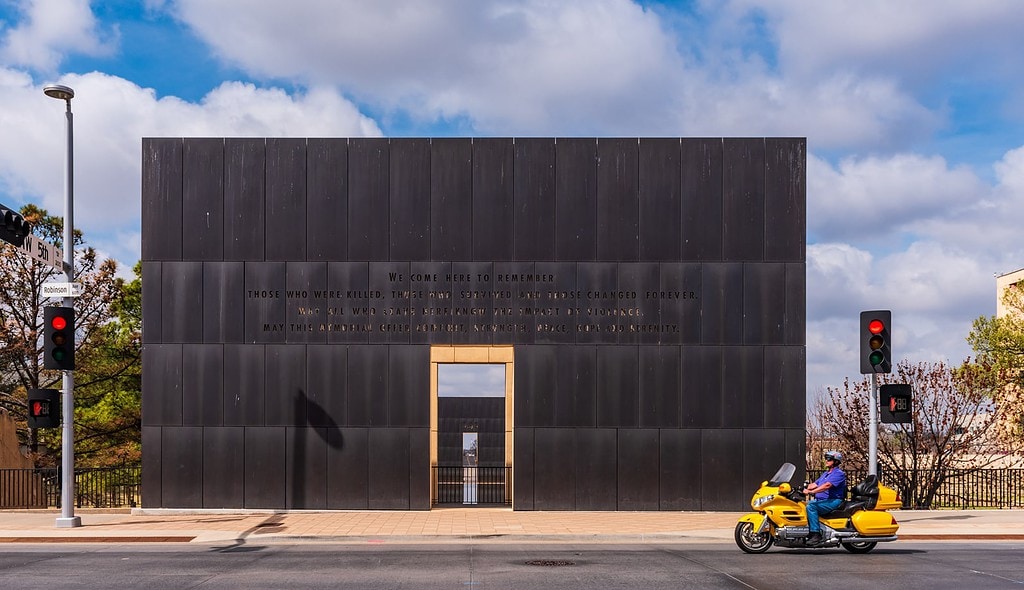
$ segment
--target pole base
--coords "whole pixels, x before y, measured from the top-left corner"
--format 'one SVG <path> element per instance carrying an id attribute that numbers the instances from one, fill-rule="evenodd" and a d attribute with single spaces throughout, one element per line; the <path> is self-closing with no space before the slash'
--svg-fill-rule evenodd
<path id="1" fill-rule="evenodd" d="M 78 516 L 74 516 L 72 517 L 60 517 L 56 519 L 55 528 L 73 528 L 82 526 L 81 518 Z"/>

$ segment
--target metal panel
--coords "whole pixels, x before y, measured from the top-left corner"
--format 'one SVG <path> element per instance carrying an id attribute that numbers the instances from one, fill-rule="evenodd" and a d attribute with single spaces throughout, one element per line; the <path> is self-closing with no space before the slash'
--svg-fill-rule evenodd
<path id="1" fill-rule="evenodd" d="M 350 262 L 333 262 L 328 264 L 328 309 L 327 313 L 329 321 L 327 339 L 328 343 L 366 343 L 369 338 L 368 326 L 364 316 L 356 316 L 352 311 L 368 306 L 369 268 L 368 263 Z"/>
<path id="2" fill-rule="evenodd" d="M 209 343 L 240 343 L 244 341 L 245 333 L 245 303 L 247 294 L 245 288 L 245 262 L 204 262 L 203 267 L 203 282 L 202 289 L 203 341 Z"/>
<path id="3" fill-rule="evenodd" d="M 389 509 L 408 510 L 410 505 L 409 475 L 410 461 L 409 428 L 372 428 L 369 432 L 368 508 L 374 510 Z"/>
<path id="4" fill-rule="evenodd" d="M 327 509 L 347 509 L 358 510 L 368 508 L 369 441 L 368 436 L 369 430 L 364 428 L 343 428 L 328 430 L 327 499 Z"/>
<path id="5" fill-rule="evenodd" d="M 264 259 L 265 229 L 265 174 L 266 152 L 264 139 L 230 138 L 225 140 L 224 220 L 224 260 L 258 261 Z"/>
<path id="6" fill-rule="evenodd" d="M 388 138 L 354 138 L 349 141 L 348 185 L 349 189 L 349 223 L 347 232 L 349 261 L 379 261 L 388 260 L 389 252 L 389 151 Z"/>
<path id="7" fill-rule="evenodd" d="M 639 212 L 640 260 L 651 261 L 679 261 L 681 251 L 681 224 L 682 220 L 680 158 L 680 140 L 676 138 L 660 138 L 656 139 L 642 138 L 639 145 Z"/>
<path id="8" fill-rule="evenodd" d="M 702 303 L 699 298 L 702 294 L 702 265 L 698 263 L 662 263 L 660 271 L 660 286 L 657 324 L 663 327 L 659 342 L 663 344 L 699 344 L 701 340 Z"/>
<path id="9" fill-rule="evenodd" d="M 409 454 L 410 458 L 409 465 L 410 471 L 408 476 L 410 492 L 409 506 L 410 510 L 429 510 L 431 505 L 430 474 L 430 432 L 429 428 L 409 428 Z"/>
<path id="10" fill-rule="evenodd" d="M 411 426 L 430 427 L 430 348 L 425 346 L 396 346 L 389 346 L 387 387 L 388 422 L 389 426 Z"/>
<path id="11" fill-rule="evenodd" d="M 742 344 L 743 328 L 743 265 L 738 263 L 704 263 L 702 269 L 700 298 L 702 303 L 701 320 L 701 344 Z"/>
<path id="12" fill-rule="evenodd" d="M 249 345 L 227 344 L 224 347 L 224 426 L 264 426 L 265 374 L 264 345 Z"/>
<path id="13" fill-rule="evenodd" d="M 535 482 L 535 466 L 536 456 L 534 452 L 534 442 L 535 432 L 533 428 L 521 427 L 517 423 L 513 432 L 513 440 L 515 461 L 513 475 L 513 510 L 535 510 L 534 492 Z"/>
<path id="14" fill-rule="evenodd" d="M 597 381 L 598 377 L 597 360 L 597 346 L 578 345 L 571 347 L 563 347 L 558 351 L 556 409 L 556 425 L 575 426 L 585 428 L 594 428 L 597 424 Z M 561 412 L 562 406 L 561 399 L 563 390 L 571 395 L 572 411 L 567 415 Z"/>
<path id="15" fill-rule="evenodd" d="M 196 475 L 203 472 L 203 429 L 199 427 L 164 427 L 162 433 L 162 497 L 166 505 L 183 508 L 202 508 L 202 479 Z"/>
<path id="16" fill-rule="evenodd" d="M 475 325 L 479 325 L 483 318 L 489 318 L 493 316 L 494 301 L 493 297 L 494 285 L 493 264 L 482 262 L 452 262 L 452 299 L 449 305 L 453 315 L 448 318 L 440 318 L 442 323 L 451 324 L 454 328 L 452 335 L 454 344 L 490 344 L 492 340 L 492 332 L 473 329 Z"/>
<path id="17" fill-rule="evenodd" d="M 797 465 L 797 470 L 792 482 L 803 482 L 806 478 L 805 465 L 805 461 L 800 459 L 806 457 L 806 432 L 803 426 L 799 428 L 789 429 L 785 430 L 785 456 L 788 458 L 795 458 L 795 460 L 789 461 Z"/>
<path id="18" fill-rule="evenodd" d="M 617 438 L 617 483 L 617 510 L 659 510 L 659 490 L 660 458 L 659 431 L 655 429 L 620 429 Z"/>
<path id="19" fill-rule="evenodd" d="M 409 339 L 412 343 L 426 343 L 451 345 L 453 341 L 453 333 L 446 330 L 435 330 L 429 328 L 435 321 L 434 310 L 452 306 L 452 264 L 447 262 L 411 262 L 407 294 L 407 298 L 393 298 L 394 319 L 402 319 L 411 323 L 411 331 Z"/>
<path id="20" fill-rule="evenodd" d="M 465 138 L 453 139 L 432 139 L 430 147 L 429 185 L 430 189 L 429 208 L 426 217 L 431 222 L 429 251 L 431 260 L 453 261 L 473 259 L 473 151 L 472 139 Z M 421 250 L 417 255 L 424 255 Z"/>
<path id="21" fill-rule="evenodd" d="M 660 510 L 701 510 L 701 467 L 703 455 L 701 445 L 701 431 L 696 429 L 665 429 L 660 431 Z"/>
<path id="22" fill-rule="evenodd" d="M 764 371 L 763 346 L 731 346 L 723 348 L 723 361 L 722 370 L 723 378 L 722 399 L 723 425 L 727 427 L 744 427 L 751 428 L 764 426 L 764 408 L 763 379 Z"/>
<path id="23" fill-rule="evenodd" d="M 265 255 L 267 260 L 286 261 L 306 260 L 306 183 L 307 179 L 306 160 L 306 140 L 291 138 L 269 138 L 266 142 L 266 237 Z"/>
<path id="24" fill-rule="evenodd" d="M 514 365 L 515 374 L 514 379 L 516 390 L 514 398 L 516 422 L 516 427 L 555 426 L 554 413 L 554 402 L 555 392 L 552 386 L 556 382 L 557 347 L 536 345 L 516 349 L 516 357 Z"/>
<path id="25" fill-rule="evenodd" d="M 142 285 L 142 296 L 145 303 L 142 309 L 142 326 L 143 342 L 146 344 L 162 342 L 162 262 L 142 262 L 142 268 L 143 274 L 146 278 Z"/>
<path id="26" fill-rule="evenodd" d="M 597 192 L 597 259 L 611 261 L 635 261 L 639 259 L 639 155 L 638 140 L 634 138 L 603 138 L 598 141 Z"/>
<path id="27" fill-rule="evenodd" d="M 555 142 L 550 139 L 530 139 L 515 139 L 514 181 L 514 259 L 521 261 L 548 261 L 554 259 L 554 200 Z"/>
<path id="28" fill-rule="evenodd" d="M 412 316 L 395 316 L 386 318 L 387 322 L 382 321 L 384 310 L 402 307 L 408 304 L 408 300 L 401 297 L 401 293 L 409 291 L 411 282 L 410 262 L 377 262 L 369 264 L 369 290 L 367 294 L 367 304 L 365 308 L 353 307 L 352 321 L 361 324 L 369 324 L 372 328 L 368 335 L 370 343 L 409 343 L 411 339 Z M 380 326 L 386 326 L 383 331 Z"/>
<path id="29" fill-rule="evenodd" d="M 639 371 L 640 385 L 639 392 L 640 404 L 639 427 L 644 428 L 677 428 L 680 424 L 680 348 L 673 346 L 640 346 L 639 351 Z"/>
<path id="30" fill-rule="evenodd" d="M 512 297 L 513 315 L 528 331 L 517 337 L 516 342 L 557 343 L 572 344 L 576 339 L 576 324 L 579 310 L 583 308 L 577 295 L 577 275 L 575 263 L 553 262 L 542 262 L 535 265 L 535 282 L 512 285 Z M 529 273 L 531 269 L 522 269 Z"/>
<path id="31" fill-rule="evenodd" d="M 806 138 L 766 138 L 765 195 L 765 259 L 771 261 L 801 262 L 805 260 L 806 226 Z"/>
<path id="32" fill-rule="evenodd" d="M 347 394 L 347 366 L 348 350 L 346 346 L 335 345 L 311 346 L 306 347 L 306 375 L 307 389 L 305 393 L 306 399 L 306 411 L 310 425 L 335 429 L 347 422 L 346 408 Z"/>
<path id="33" fill-rule="evenodd" d="M 245 508 L 257 509 L 278 508 L 286 505 L 286 428 L 282 427 L 245 427 L 244 460 L 245 481 L 244 504 Z"/>
<path id="34" fill-rule="evenodd" d="M 477 138 L 472 140 L 473 183 L 472 188 L 472 233 L 473 261 L 507 261 L 513 259 L 513 141 L 509 138 Z"/>
<path id="35" fill-rule="evenodd" d="M 328 334 L 327 330 L 329 307 L 338 299 L 330 297 L 327 288 L 328 267 L 326 262 L 286 262 L 287 327 L 286 340 L 290 343 L 326 343 Z"/>
<path id="36" fill-rule="evenodd" d="M 182 244 L 182 259 L 221 261 L 224 255 L 224 139 L 215 138 L 185 138 L 183 146 L 183 162 L 182 225 L 188 233 Z"/>
<path id="37" fill-rule="evenodd" d="M 723 256 L 725 261 L 759 261 L 764 259 L 765 217 L 765 144 L 762 138 L 726 138 L 723 145 Z"/>
<path id="38" fill-rule="evenodd" d="M 617 446 L 615 429 L 577 429 L 576 510 L 617 510 Z"/>
<path id="39" fill-rule="evenodd" d="M 147 385 L 142 400 L 142 413 L 143 423 L 147 426 L 180 426 L 182 422 L 182 346 L 178 344 L 147 344 L 142 351 L 142 361 L 143 379 Z"/>
<path id="40" fill-rule="evenodd" d="M 163 507 L 162 492 L 162 427 L 143 426 L 141 430 L 142 450 L 141 497 L 143 507 Z"/>
<path id="41" fill-rule="evenodd" d="M 752 488 L 736 484 L 743 481 L 743 463 L 741 459 L 743 450 L 743 429 L 706 429 L 702 431 L 701 450 L 703 461 L 701 465 L 702 497 L 702 510 L 742 511 L 749 508 L 749 500 Z"/>
<path id="42" fill-rule="evenodd" d="M 242 508 L 244 504 L 244 493 L 245 463 L 244 459 L 245 429 L 236 427 L 208 427 L 203 429 L 203 507 L 208 509 L 231 508 Z"/>
<path id="43" fill-rule="evenodd" d="M 388 409 L 387 394 L 388 360 L 388 347 L 383 345 L 350 347 L 348 357 L 348 389 L 347 426 L 368 426 L 381 427 L 387 425 L 387 413 Z"/>
<path id="44" fill-rule="evenodd" d="M 805 349 L 801 346 L 770 346 L 764 348 L 764 426 L 769 427 L 794 428 L 804 427 L 806 418 L 806 396 L 793 395 L 793 392 L 806 391 L 806 368 Z"/>
<path id="45" fill-rule="evenodd" d="M 577 268 L 577 286 L 581 294 L 580 314 L 577 320 L 576 342 L 581 344 L 594 343 L 617 343 L 617 311 L 620 300 L 618 296 L 618 264 L 610 262 L 597 262 L 595 263 L 578 263 Z"/>
<path id="46" fill-rule="evenodd" d="M 203 342 L 203 317 L 201 311 L 203 307 L 203 296 L 203 262 L 164 262 L 162 266 L 161 276 L 163 329 L 162 342 Z"/>
<path id="47" fill-rule="evenodd" d="M 307 397 L 305 346 L 285 345 L 269 345 L 265 347 L 265 426 L 304 426 L 308 424 L 306 409 Z"/>
<path id="48" fill-rule="evenodd" d="M 576 431 L 571 428 L 537 428 L 535 432 L 535 494 L 534 509 L 539 510 L 574 510 L 576 501 L 576 488 L 575 469 L 577 461 L 576 444 Z"/>
<path id="49" fill-rule="evenodd" d="M 743 449 L 742 460 L 743 470 L 742 487 L 749 492 L 758 488 L 761 482 L 770 477 L 784 462 L 791 461 L 792 457 L 786 456 L 785 429 L 743 429 Z M 800 481 L 791 481 L 794 486 L 799 485 Z"/>
<path id="50" fill-rule="evenodd" d="M 597 348 L 597 426 L 602 427 L 633 428 L 638 426 L 639 403 L 638 347 L 630 346 L 602 346 Z"/>
<path id="51" fill-rule="evenodd" d="M 658 320 L 660 299 L 656 295 L 660 289 L 660 265 L 656 263 L 622 263 L 618 265 L 617 278 L 618 284 L 616 293 L 619 298 L 615 301 L 616 323 L 616 342 L 620 344 L 657 344 L 661 338 L 660 326 Z"/>
<path id="52" fill-rule="evenodd" d="M 307 142 L 307 159 L 306 260 L 340 261 L 346 260 L 348 251 L 348 140 L 343 138 L 309 138 Z"/>
<path id="53" fill-rule="evenodd" d="M 722 261 L 723 217 L 722 188 L 723 178 L 723 141 L 719 139 L 695 139 L 683 138 L 681 142 L 681 209 L 682 213 L 681 246 L 681 261 Z"/>
<path id="54" fill-rule="evenodd" d="M 428 260 L 431 249 L 431 148 L 429 139 L 402 138 L 390 140 L 390 184 L 389 211 L 390 261 Z"/>
<path id="55" fill-rule="evenodd" d="M 597 261 L 597 140 L 593 138 L 567 139 L 558 138 L 556 142 L 555 235 L 556 259 L 562 261 Z"/>
<path id="56" fill-rule="evenodd" d="M 142 257 L 143 261 L 168 260 L 181 260 L 182 253 L 182 140 L 178 138 L 144 138 L 142 144 L 142 234 L 144 238 L 142 245 Z"/>
<path id="57" fill-rule="evenodd" d="M 184 426 L 221 426 L 223 422 L 223 344 L 197 344 L 183 347 L 182 374 L 182 420 Z"/>
<path id="58" fill-rule="evenodd" d="M 287 336 L 287 285 L 286 262 L 259 262 L 245 264 L 245 292 L 246 296 L 244 308 L 245 320 L 244 331 L 245 341 L 252 343 L 285 343 Z"/>
<path id="59" fill-rule="evenodd" d="M 782 344 L 785 340 L 786 309 L 787 297 L 785 263 L 748 263 L 743 265 L 743 344 Z"/>
<path id="60" fill-rule="evenodd" d="M 786 317 L 784 343 L 791 345 L 804 345 L 806 340 L 806 272 L 804 263 L 786 263 L 786 278 L 785 286 L 786 308 L 785 313 Z"/>
<path id="61" fill-rule="evenodd" d="M 722 375 L 723 353 L 721 347 L 703 346 L 682 346 L 681 350 L 681 391 L 680 406 L 681 426 L 685 428 L 714 428 L 723 426 L 722 409 L 722 401 L 723 379 Z"/>
<path id="62" fill-rule="evenodd" d="M 327 508 L 327 430 L 322 428 L 303 428 L 286 428 L 286 508 L 291 509 L 301 509 L 322 510 Z"/>

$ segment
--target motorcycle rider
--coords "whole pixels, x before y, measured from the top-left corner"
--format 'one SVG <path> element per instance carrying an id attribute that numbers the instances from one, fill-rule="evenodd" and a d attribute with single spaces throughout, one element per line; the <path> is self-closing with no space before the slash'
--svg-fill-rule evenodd
<path id="1" fill-rule="evenodd" d="M 813 484 L 809 484 L 802 492 L 806 495 L 814 494 L 815 499 L 807 503 L 806 509 L 809 533 L 807 540 L 808 545 L 819 545 L 822 539 L 821 534 L 819 517 L 835 510 L 840 506 L 846 495 L 847 482 L 845 473 L 839 467 L 842 460 L 842 454 L 838 451 L 826 451 L 824 455 L 826 470 Z"/>

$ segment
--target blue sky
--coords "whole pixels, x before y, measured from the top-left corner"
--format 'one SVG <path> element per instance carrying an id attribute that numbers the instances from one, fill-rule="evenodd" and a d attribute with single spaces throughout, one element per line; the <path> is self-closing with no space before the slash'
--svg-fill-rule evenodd
<path id="1" fill-rule="evenodd" d="M 140 138 L 150 136 L 800 136 L 808 140 L 808 393 L 857 375 L 857 319 L 860 309 L 892 308 L 896 357 L 917 361 L 959 362 L 971 352 L 964 340 L 974 318 L 995 313 L 994 274 L 1024 268 L 1024 41 L 1024 13 L 1016 0 L 833 0 L 696 0 L 689 2 L 606 0 L 329 0 L 157 0 L 98 2 L 79 0 L 0 0 L 0 202 L 15 207 L 32 202 L 59 214 L 62 206 L 63 106 L 42 94 L 43 85 L 56 82 L 75 88 L 76 224 L 101 252 L 130 268 L 140 255 Z"/>

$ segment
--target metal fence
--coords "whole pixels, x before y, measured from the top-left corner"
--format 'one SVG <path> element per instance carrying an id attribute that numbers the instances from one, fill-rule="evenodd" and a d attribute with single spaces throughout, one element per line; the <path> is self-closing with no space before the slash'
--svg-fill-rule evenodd
<path id="1" fill-rule="evenodd" d="M 79 468 L 75 470 L 75 507 L 117 508 L 138 506 L 140 502 L 141 486 L 141 469 L 138 465 L 109 468 Z M 61 497 L 61 470 L 57 468 L 41 468 L 37 469 L 0 469 L 0 508 L 45 508 L 60 507 Z"/>
<path id="2" fill-rule="evenodd" d="M 432 476 L 434 494 L 432 500 L 432 505 L 465 505 L 488 504 L 511 505 L 511 467 L 496 467 L 434 466 Z"/>
<path id="3" fill-rule="evenodd" d="M 999 469 L 945 469 L 946 476 L 928 505 L 918 505 L 907 491 L 916 482 L 927 482 L 942 474 L 938 470 L 879 469 L 879 479 L 885 485 L 897 489 L 903 502 L 903 508 L 936 508 L 959 509 L 990 508 L 1024 508 L 1024 469 L 1003 468 Z M 848 483 L 852 485 L 864 478 L 867 472 L 847 472 Z M 822 470 L 807 470 L 808 478 L 815 479 L 821 474 Z"/>

